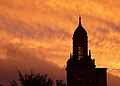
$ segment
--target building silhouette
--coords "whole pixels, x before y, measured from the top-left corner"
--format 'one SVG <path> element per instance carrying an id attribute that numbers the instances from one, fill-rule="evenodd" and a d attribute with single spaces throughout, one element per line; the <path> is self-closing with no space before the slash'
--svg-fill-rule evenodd
<path id="1" fill-rule="evenodd" d="M 91 53 L 89 49 L 89 56 L 88 53 L 88 39 L 86 30 L 82 27 L 81 22 L 81 18 L 79 18 L 79 24 L 73 35 L 73 54 L 70 54 L 70 57 L 67 62 L 67 66 L 66 70 L 67 74 L 67 86 L 107 86 L 107 81 L 106 76 L 107 78 L 106 72 L 107 68 L 96 68 L 95 64 L 95 60 L 93 59 L 91 59 Z"/>

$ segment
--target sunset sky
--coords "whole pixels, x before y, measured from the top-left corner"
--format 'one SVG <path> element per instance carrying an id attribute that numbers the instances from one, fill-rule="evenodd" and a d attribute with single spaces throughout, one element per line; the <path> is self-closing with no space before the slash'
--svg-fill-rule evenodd
<path id="1" fill-rule="evenodd" d="M 57 78 L 61 78 L 65 77 L 65 72 L 66 62 L 69 57 L 69 53 L 72 52 L 72 36 L 74 31 L 78 25 L 78 19 L 80 15 L 82 19 L 82 25 L 86 30 L 88 34 L 88 38 L 89 48 L 92 54 L 92 58 L 96 60 L 95 61 L 97 67 L 104 67 L 109 68 L 107 72 L 119 78 L 120 78 L 120 22 L 120 0 L 0 0 L 0 83 L 3 81 L 14 79 L 16 74 L 16 68 L 22 71 L 26 71 L 32 68 L 37 72 L 45 73 L 49 73 L 51 77 Z M 53 73 L 53 69 L 55 73 L 57 74 Z M 116 79 L 117 83 L 120 85 Z"/>

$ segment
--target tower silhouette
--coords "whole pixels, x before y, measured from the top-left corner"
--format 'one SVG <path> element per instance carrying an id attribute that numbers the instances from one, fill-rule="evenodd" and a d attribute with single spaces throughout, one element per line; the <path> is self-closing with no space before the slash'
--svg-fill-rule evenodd
<path id="1" fill-rule="evenodd" d="M 93 59 L 91 59 L 91 53 L 89 50 L 89 56 L 88 53 L 88 39 L 86 30 L 82 27 L 81 22 L 81 18 L 79 18 L 79 24 L 73 35 L 73 54 L 70 54 L 70 57 L 67 62 L 67 69 L 66 67 L 67 75 L 67 86 L 107 86 L 106 73 L 107 68 L 95 68 L 95 60 Z"/>

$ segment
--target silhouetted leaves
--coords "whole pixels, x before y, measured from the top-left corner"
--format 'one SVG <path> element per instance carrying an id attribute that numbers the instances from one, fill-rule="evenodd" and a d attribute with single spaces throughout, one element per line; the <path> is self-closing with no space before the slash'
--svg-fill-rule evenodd
<path id="1" fill-rule="evenodd" d="M 19 79 L 22 85 L 23 86 L 52 86 L 53 84 L 53 82 L 51 78 L 48 78 L 48 75 L 42 75 L 39 73 L 35 74 L 32 70 L 30 74 L 27 73 L 23 74 L 22 73 L 18 71 L 19 75 Z"/>
<path id="2" fill-rule="evenodd" d="M 2 84 L 0 84 L 0 86 L 2 86 Z"/>
<path id="3" fill-rule="evenodd" d="M 63 80 L 59 79 L 61 80 L 56 80 L 56 86 L 66 86 Z"/>
<path id="4" fill-rule="evenodd" d="M 29 73 L 24 73 L 24 74 L 19 71 L 18 70 L 18 75 L 20 83 L 20 86 L 49 86 L 53 86 L 53 80 L 50 78 L 49 78 L 47 74 L 45 75 L 43 75 L 39 73 L 35 73 L 32 71 Z M 56 86 L 65 86 L 65 82 L 64 84 L 63 80 L 59 79 L 61 80 L 56 80 Z M 19 86 L 14 80 L 10 81 L 9 80 L 10 86 Z"/>
<path id="5" fill-rule="evenodd" d="M 10 83 L 10 86 L 18 86 L 18 84 L 13 80 L 8 82 Z"/>

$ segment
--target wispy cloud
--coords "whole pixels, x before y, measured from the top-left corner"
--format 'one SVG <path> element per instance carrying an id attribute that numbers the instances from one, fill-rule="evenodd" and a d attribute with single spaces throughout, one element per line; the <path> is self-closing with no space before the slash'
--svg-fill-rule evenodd
<path id="1" fill-rule="evenodd" d="M 6 66 L 4 67 L 8 68 L 7 65 L 11 64 L 11 62 L 15 62 L 16 65 L 17 63 L 19 68 L 21 63 L 17 61 L 23 61 L 28 62 L 26 67 L 30 66 L 32 62 L 31 62 L 33 58 L 35 59 L 42 59 L 44 58 L 46 63 L 48 62 L 56 63 L 53 65 L 60 65 L 56 67 L 65 67 L 66 61 L 69 57 L 69 53 L 72 52 L 72 35 L 74 31 L 78 24 L 78 17 L 81 13 L 82 19 L 82 23 L 83 27 L 87 30 L 89 39 L 89 47 L 92 51 L 92 57 L 96 59 L 96 63 L 98 67 L 120 68 L 120 65 L 115 66 L 115 64 L 119 64 L 120 58 L 119 60 L 120 48 L 120 39 L 119 41 L 120 33 L 120 17 L 119 19 L 120 11 L 119 7 L 120 3 L 119 0 L 114 1 L 112 0 L 104 0 L 100 1 L 90 0 L 84 0 L 80 1 L 76 0 L 72 1 L 73 0 L 67 0 L 67 2 L 63 0 L 59 1 L 53 0 L 48 1 L 36 0 L 15 0 L 11 1 L 7 0 L 0 0 L 0 58 L 3 59 L 3 62 Z M 38 62 L 38 63 L 42 61 L 40 60 L 36 61 Z M 26 59 L 27 56 L 30 60 Z M 15 68 L 18 66 L 12 66 Z"/>

